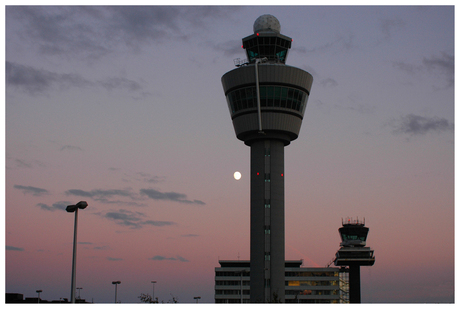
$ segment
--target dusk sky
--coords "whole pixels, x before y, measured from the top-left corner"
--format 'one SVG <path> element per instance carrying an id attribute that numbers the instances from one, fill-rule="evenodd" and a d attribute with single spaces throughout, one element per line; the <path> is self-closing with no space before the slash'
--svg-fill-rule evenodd
<path id="1" fill-rule="evenodd" d="M 361 268 L 362 303 L 411 303 L 454 302 L 454 6 L 172 6 L 125 7 L 93 6 L 52 7 L 5 6 L 6 89 L 5 188 L 5 292 L 36 298 L 36 289 L 42 289 L 41 299 L 70 298 L 74 215 L 66 212 L 65 206 L 86 200 L 89 207 L 79 212 L 78 235 L 77 287 L 82 287 L 81 298 L 98 303 L 114 302 L 114 281 L 119 279 L 118 298 L 122 303 L 138 303 L 140 294 L 152 294 L 152 280 L 156 280 L 155 296 L 167 303 L 174 295 L 180 303 L 191 303 L 194 296 L 201 296 L 200 302 L 214 303 L 214 269 L 220 259 L 249 260 L 250 148 L 236 138 L 221 82 L 222 75 L 235 68 L 233 59 L 246 59 L 240 39 L 252 34 L 254 21 L 262 14 L 273 14 L 281 23 L 281 33 L 294 39 L 286 63 L 310 72 L 314 79 L 299 138 L 285 148 L 286 260 L 303 259 L 303 266 L 327 266 L 340 246 L 338 229 L 347 217 L 364 219 L 369 231 L 367 245 L 375 250 L 375 266 Z M 232 178 L 235 171 L 241 171 L 241 180 Z"/>

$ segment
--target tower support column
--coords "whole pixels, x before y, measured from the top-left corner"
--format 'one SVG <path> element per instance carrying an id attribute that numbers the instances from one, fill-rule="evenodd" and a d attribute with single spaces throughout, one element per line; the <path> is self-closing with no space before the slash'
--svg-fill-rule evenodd
<path id="1" fill-rule="evenodd" d="M 360 277 L 360 265 L 350 265 L 349 268 L 349 295 L 350 303 L 361 303 L 361 298 Z"/>
<path id="2" fill-rule="evenodd" d="M 285 231 L 284 220 L 285 216 L 284 211 L 284 147 L 285 143 L 281 140 L 264 138 L 255 140 L 251 143 L 251 243 L 251 274 L 250 278 L 251 286 L 250 299 L 252 303 L 277 301 L 284 302 L 285 296 L 285 247 L 284 243 Z"/>

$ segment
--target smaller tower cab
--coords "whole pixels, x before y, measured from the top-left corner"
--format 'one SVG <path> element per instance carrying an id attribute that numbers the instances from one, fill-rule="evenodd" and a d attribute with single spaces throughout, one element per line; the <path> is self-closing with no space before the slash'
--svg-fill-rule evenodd
<path id="1" fill-rule="evenodd" d="M 342 226 L 339 230 L 340 236 L 342 240 L 340 246 L 345 247 L 366 247 L 366 241 L 369 229 L 369 228 L 365 227 L 365 222 L 357 220 L 348 219 L 345 221 L 342 220 Z"/>

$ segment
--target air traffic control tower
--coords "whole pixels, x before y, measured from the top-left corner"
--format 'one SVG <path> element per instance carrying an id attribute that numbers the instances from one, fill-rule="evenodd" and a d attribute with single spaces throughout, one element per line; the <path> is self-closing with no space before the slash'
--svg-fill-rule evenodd
<path id="1" fill-rule="evenodd" d="M 342 227 L 338 229 L 342 240 L 340 246 L 342 247 L 337 251 L 334 265 L 344 267 L 348 266 L 349 278 L 349 297 L 350 303 L 361 303 L 360 267 L 361 266 L 372 266 L 375 262 L 374 252 L 370 247 L 365 247 L 369 228 L 365 227 L 365 221 L 348 219 L 345 221 L 342 220 Z"/>
<path id="2" fill-rule="evenodd" d="M 255 33 L 242 39 L 243 47 L 246 51 L 247 61 L 236 61 L 236 68 L 223 75 L 222 83 L 237 138 L 250 147 L 250 192 L 250 303 L 278 301 L 285 302 L 285 261 L 284 162 L 284 148 L 298 137 L 313 80 L 311 74 L 298 68 L 286 65 L 287 55 L 292 43 L 292 39 L 280 33 L 281 28 L 278 19 L 271 15 L 261 15 L 255 22 L 253 28 Z"/>

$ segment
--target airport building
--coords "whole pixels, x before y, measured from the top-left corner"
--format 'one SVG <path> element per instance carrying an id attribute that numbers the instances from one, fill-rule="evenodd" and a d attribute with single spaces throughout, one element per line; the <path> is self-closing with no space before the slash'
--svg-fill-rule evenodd
<path id="1" fill-rule="evenodd" d="M 348 303 L 348 278 L 346 269 L 335 267 L 301 267 L 303 260 L 291 260 L 285 262 L 284 282 L 285 288 L 285 296 L 284 303 Z M 250 303 L 250 262 L 247 260 L 219 260 L 220 267 L 215 267 L 215 303 Z M 281 299 L 275 295 L 271 302 L 281 302 Z"/>

